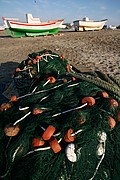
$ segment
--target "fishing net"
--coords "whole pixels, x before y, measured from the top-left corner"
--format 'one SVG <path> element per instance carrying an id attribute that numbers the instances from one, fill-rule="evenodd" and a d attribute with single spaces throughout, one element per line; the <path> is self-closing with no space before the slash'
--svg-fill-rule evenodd
<path id="1" fill-rule="evenodd" d="M 120 82 L 112 76 L 103 73 L 99 71 L 89 72 L 82 72 L 77 69 L 68 62 L 63 55 L 59 55 L 49 50 L 45 50 L 38 52 L 34 52 L 28 55 L 27 59 L 22 61 L 15 70 L 13 80 L 14 86 L 17 91 L 15 95 L 12 95 L 8 102 L 1 104 L 0 111 L 0 142 L 1 146 L 0 151 L 0 178 L 7 180 L 24 180 L 28 179 L 33 180 L 91 180 L 115 180 L 120 179 L 120 158 L 119 154 L 120 150 Z"/>

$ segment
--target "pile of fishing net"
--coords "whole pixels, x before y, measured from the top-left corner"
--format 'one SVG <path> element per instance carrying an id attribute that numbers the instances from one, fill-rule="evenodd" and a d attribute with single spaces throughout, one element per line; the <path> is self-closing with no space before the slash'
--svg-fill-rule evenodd
<path id="1" fill-rule="evenodd" d="M 18 93 L 12 95 L 8 102 L 2 104 L 0 108 L 0 178 L 7 180 L 11 179 L 16 180 L 24 180 L 28 179 L 33 180 L 99 180 L 115 180 L 120 179 L 120 82 L 112 76 L 104 74 L 98 71 L 90 72 L 81 72 L 73 66 L 65 59 L 63 55 L 59 55 L 49 50 L 45 50 L 35 53 L 29 54 L 26 60 L 23 60 L 15 70 L 13 81 Z"/>

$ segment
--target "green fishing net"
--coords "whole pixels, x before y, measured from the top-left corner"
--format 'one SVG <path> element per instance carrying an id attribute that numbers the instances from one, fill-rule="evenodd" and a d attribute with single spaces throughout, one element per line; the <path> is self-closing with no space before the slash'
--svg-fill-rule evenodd
<path id="1" fill-rule="evenodd" d="M 45 50 L 38 52 L 34 52 L 28 55 L 27 59 L 22 61 L 15 70 L 13 79 L 14 85 L 17 90 L 16 94 L 12 96 L 6 103 L 1 104 L 0 109 L 0 179 L 9 180 L 84 180 L 120 180 L 120 93 L 120 82 L 111 76 L 98 71 L 90 72 L 82 72 L 75 67 L 68 63 L 64 56 L 45 49 Z"/>

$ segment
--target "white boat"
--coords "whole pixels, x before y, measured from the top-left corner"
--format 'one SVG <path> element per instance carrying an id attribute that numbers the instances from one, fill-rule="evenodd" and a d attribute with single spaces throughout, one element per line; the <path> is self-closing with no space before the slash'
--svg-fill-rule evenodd
<path id="1" fill-rule="evenodd" d="M 39 18 L 34 18 L 33 19 L 32 14 L 26 14 L 26 22 L 15 21 L 17 20 L 14 18 L 10 19 L 12 18 L 8 18 L 2 17 L 2 18 L 5 24 L 6 28 L 6 30 L 7 34 L 13 37 L 31 36 L 38 36 L 42 35 L 53 34 L 58 33 L 59 29 L 63 27 L 62 24 L 64 20 L 65 19 L 58 20 L 54 20 L 46 22 L 41 22 Z"/>
<path id="2" fill-rule="evenodd" d="M 117 29 L 117 27 L 113 25 L 108 26 L 108 29 L 112 29 L 113 30 Z"/>
<path id="3" fill-rule="evenodd" d="M 91 20 L 87 17 L 86 17 L 81 20 L 77 20 L 73 21 L 75 31 L 82 31 L 97 30 L 101 30 L 104 26 L 107 21 L 107 19 L 102 20 L 98 21 L 95 21 Z"/>
<path id="4" fill-rule="evenodd" d="M 0 27 L 0 31 L 4 31 L 5 29 L 5 25 L 1 26 Z"/>

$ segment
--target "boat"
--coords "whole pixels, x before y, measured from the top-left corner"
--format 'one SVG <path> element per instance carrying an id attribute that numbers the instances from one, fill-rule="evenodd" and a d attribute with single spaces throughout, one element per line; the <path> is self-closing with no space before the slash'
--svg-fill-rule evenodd
<path id="1" fill-rule="evenodd" d="M 101 30 L 104 26 L 107 21 L 107 19 L 102 20 L 98 21 L 94 21 L 89 19 L 88 17 L 85 17 L 81 20 L 77 20 L 73 21 L 73 23 L 75 31 L 84 31 L 97 30 Z"/>
<path id="2" fill-rule="evenodd" d="M 5 25 L 1 26 L 0 27 L 0 31 L 4 31 L 5 29 Z"/>
<path id="3" fill-rule="evenodd" d="M 45 35 L 54 34 L 58 33 L 59 29 L 64 27 L 62 25 L 64 19 L 58 20 L 53 20 L 46 22 L 41 22 L 39 18 L 33 18 L 32 14 L 28 13 L 27 15 L 26 13 L 26 22 L 21 22 L 17 19 L 16 21 L 16 18 L 8 18 L 2 17 L 3 20 L 6 27 L 6 31 L 9 36 L 14 37 L 31 36 L 38 36 Z"/>
<path id="4" fill-rule="evenodd" d="M 113 30 L 117 29 L 117 27 L 113 25 L 109 25 L 108 28 L 109 29 Z"/>

